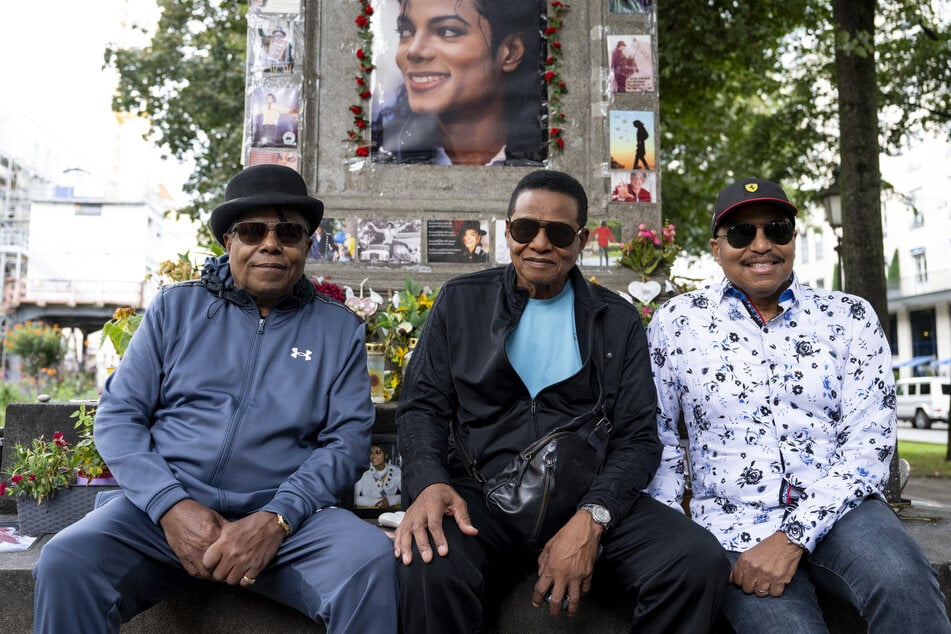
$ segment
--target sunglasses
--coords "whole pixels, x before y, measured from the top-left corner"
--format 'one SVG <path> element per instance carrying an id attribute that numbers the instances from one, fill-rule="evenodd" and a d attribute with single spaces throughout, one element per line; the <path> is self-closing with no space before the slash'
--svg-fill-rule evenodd
<path id="1" fill-rule="evenodd" d="M 256 245 L 262 242 L 269 231 L 273 229 L 277 238 L 282 245 L 298 245 L 306 234 L 306 227 L 300 223 L 286 222 L 267 223 L 259 221 L 245 221 L 235 223 L 230 232 L 236 234 L 242 243 L 249 245 Z"/>
<path id="2" fill-rule="evenodd" d="M 777 245 L 786 245 L 792 240 L 794 233 L 794 226 L 789 220 L 779 220 L 763 223 L 742 223 L 730 226 L 724 235 L 715 236 L 715 239 L 726 238 L 730 246 L 737 249 L 747 247 L 756 237 L 758 228 L 762 228 L 765 237 Z"/>
<path id="3" fill-rule="evenodd" d="M 576 230 L 569 224 L 555 221 L 547 222 L 524 218 L 509 220 L 509 233 L 516 242 L 523 244 L 531 243 L 541 228 L 545 229 L 547 238 L 552 245 L 559 248 L 565 248 L 571 245 L 584 229 L 583 227 Z"/>

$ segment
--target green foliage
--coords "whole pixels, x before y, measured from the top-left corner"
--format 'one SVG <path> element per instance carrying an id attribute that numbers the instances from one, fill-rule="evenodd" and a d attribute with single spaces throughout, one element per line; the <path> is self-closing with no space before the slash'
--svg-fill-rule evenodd
<path id="1" fill-rule="evenodd" d="M 838 163 L 838 103 L 835 82 L 834 48 L 837 36 L 827 1 L 783 2 L 776 0 L 725 3 L 666 0 L 658 5 L 658 30 L 664 214 L 678 225 L 685 251 L 695 254 L 708 251 L 709 222 L 717 193 L 725 184 L 746 176 L 756 176 L 782 183 L 801 208 L 818 200 L 817 190 L 831 181 L 832 165 Z M 936 3 L 899 0 L 878 5 L 876 48 L 881 130 L 887 151 L 893 151 L 921 129 L 951 131 L 951 49 L 948 45 L 950 25 L 936 22 Z M 868 35 L 839 41 L 850 50 L 867 52 L 870 41 Z"/>
<path id="2" fill-rule="evenodd" d="M 911 474 L 916 476 L 951 478 L 951 460 L 947 459 L 945 447 L 940 444 L 905 441 L 898 441 L 898 448 L 899 457 L 908 460 L 911 466 Z"/>
<path id="3" fill-rule="evenodd" d="M 29 397 L 22 392 L 15 384 L 5 381 L 0 383 L 0 427 L 5 426 L 5 416 L 7 407 L 10 403 L 23 402 L 28 401 Z"/>
<path id="4" fill-rule="evenodd" d="M 96 408 L 86 409 L 85 405 L 80 405 L 80 409 L 75 411 L 70 417 L 78 419 L 73 427 L 80 430 L 79 435 L 80 441 L 74 446 L 73 453 L 78 475 L 88 478 L 112 477 L 108 467 L 95 446 L 93 435 L 93 427 Z"/>
<path id="5" fill-rule="evenodd" d="M 899 251 L 896 247 L 890 262 L 887 273 L 887 280 L 888 288 L 899 288 L 901 276 L 900 270 Z"/>
<path id="6" fill-rule="evenodd" d="M 181 212 L 193 218 L 199 218 L 218 202 L 222 184 L 241 168 L 241 146 L 244 115 L 245 65 L 247 41 L 247 1 L 221 2 L 214 0 L 157 0 L 162 13 L 156 32 L 149 46 L 141 49 L 125 48 L 110 48 L 105 51 L 105 65 L 119 73 L 119 83 L 113 106 L 116 111 L 146 116 L 150 122 L 149 138 L 180 160 L 194 158 L 196 167 L 185 188 L 193 197 L 193 203 Z"/>
<path id="7" fill-rule="evenodd" d="M 65 348 L 61 329 L 55 325 L 51 326 L 40 322 L 27 321 L 16 325 L 8 331 L 4 343 L 7 353 L 20 356 L 25 374 L 37 379 L 45 371 L 53 375 L 65 356 Z"/>
<path id="8" fill-rule="evenodd" d="M 113 318 L 104 324 L 102 331 L 102 340 L 108 339 L 112 344 L 116 352 L 120 358 L 124 355 L 127 348 L 144 315 L 136 313 L 135 309 L 130 307 L 121 307 L 115 311 Z"/>
<path id="9" fill-rule="evenodd" d="M 7 472 L 10 477 L 9 482 L 0 483 L 0 492 L 8 495 L 34 497 L 39 504 L 56 489 L 67 486 L 75 481 L 75 473 L 76 461 L 68 442 L 60 432 L 55 432 L 52 441 L 46 441 L 42 436 L 33 440 L 31 446 L 15 445 L 11 458 L 12 466 Z"/>

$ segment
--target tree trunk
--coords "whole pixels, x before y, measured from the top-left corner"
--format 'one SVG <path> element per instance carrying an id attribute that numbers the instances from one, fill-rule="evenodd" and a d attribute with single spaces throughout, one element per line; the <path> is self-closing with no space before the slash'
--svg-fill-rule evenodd
<path id="1" fill-rule="evenodd" d="M 881 211 L 881 182 L 879 161 L 877 84 L 874 43 L 876 0 L 833 0 L 833 23 L 836 39 L 835 55 L 839 109 L 840 153 L 839 187 L 842 200 L 843 238 L 841 242 L 844 279 L 844 290 L 870 301 L 887 336 L 889 327 Z M 891 462 L 890 475 L 885 492 L 888 502 L 896 503 L 901 501 L 897 447 Z"/>

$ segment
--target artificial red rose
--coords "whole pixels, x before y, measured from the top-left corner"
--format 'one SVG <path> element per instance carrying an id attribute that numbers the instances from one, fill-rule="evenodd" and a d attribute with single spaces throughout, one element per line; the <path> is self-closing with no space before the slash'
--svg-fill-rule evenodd
<path id="1" fill-rule="evenodd" d="M 366 4 L 364 10 L 365 14 L 368 16 L 373 15 L 374 11 L 373 7 L 368 4 Z"/>
<path id="2" fill-rule="evenodd" d="M 367 157 L 369 154 L 369 146 L 359 146 L 356 150 L 356 155 L 360 157 Z"/>
<path id="3" fill-rule="evenodd" d="M 561 132 L 561 128 L 556 127 L 552 127 L 550 130 L 550 136 L 554 137 L 559 135 Z"/>
<path id="4" fill-rule="evenodd" d="M 365 84 L 365 80 L 361 77 L 355 77 L 355 78 L 357 85 L 362 86 L 366 85 Z"/>
<path id="5" fill-rule="evenodd" d="M 555 72 L 553 71 L 547 71 L 544 75 L 544 79 L 546 83 L 550 84 L 552 80 L 553 80 L 555 76 Z"/>
<path id="6" fill-rule="evenodd" d="M 360 129 L 364 129 L 366 127 L 366 123 L 365 120 L 361 119 L 357 119 L 355 122 L 356 127 Z"/>
<path id="7" fill-rule="evenodd" d="M 555 59 L 552 55 L 545 60 L 544 64 L 547 65 L 551 65 L 555 63 Z"/>
<path id="8" fill-rule="evenodd" d="M 363 49 L 361 48 L 362 49 L 358 49 L 356 53 L 356 57 L 360 60 L 364 60 L 366 56 L 366 55 Z"/>
<path id="9" fill-rule="evenodd" d="M 558 83 L 559 90 L 560 89 L 564 91 L 566 90 L 566 85 L 564 81 Z"/>
<path id="10" fill-rule="evenodd" d="M 332 298 L 342 303 L 346 299 L 344 290 L 334 283 L 323 281 L 325 282 L 319 282 L 316 280 L 311 280 L 317 292 Z M 360 149 L 358 147 L 357 153 L 359 156 Z"/>
<path id="11" fill-rule="evenodd" d="M 564 149 L 565 145 L 564 139 L 560 137 L 555 141 L 560 149 Z"/>
<path id="12" fill-rule="evenodd" d="M 359 96 L 364 99 L 366 99 L 370 97 L 371 93 L 368 89 L 361 92 L 360 92 Z"/>
<path id="13" fill-rule="evenodd" d="M 356 25 L 361 28 L 364 28 L 368 26 L 369 22 L 368 18 L 363 15 L 359 15 L 355 20 Z"/>
<path id="14" fill-rule="evenodd" d="M 545 30 L 543 34 L 546 36 L 551 35 L 555 33 L 557 33 L 558 29 L 554 27 L 550 26 L 545 29 Z"/>
<path id="15" fill-rule="evenodd" d="M 555 41 L 550 44 L 552 48 L 556 49 L 560 49 L 561 47 L 561 43 L 557 41 Z"/>
<path id="16" fill-rule="evenodd" d="M 353 114 L 358 115 L 362 114 L 363 110 L 361 106 L 357 105 L 351 105 L 350 110 Z"/>
<path id="17" fill-rule="evenodd" d="M 560 8 L 564 6 L 562 2 L 558 1 L 554 1 L 556 2 L 552 2 L 551 5 L 554 8 Z"/>
<path id="18" fill-rule="evenodd" d="M 350 130 L 348 132 L 348 137 L 351 139 L 355 138 L 356 135 L 355 135 L 354 131 Z"/>

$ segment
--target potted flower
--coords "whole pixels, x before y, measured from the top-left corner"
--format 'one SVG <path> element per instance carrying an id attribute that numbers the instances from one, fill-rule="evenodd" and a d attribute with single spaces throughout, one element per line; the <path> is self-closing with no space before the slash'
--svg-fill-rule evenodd
<path id="1" fill-rule="evenodd" d="M 78 442 L 74 445 L 60 432 L 55 432 L 49 440 L 42 436 L 34 439 L 30 445 L 14 445 L 7 474 L 10 479 L 0 482 L 0 495 L 5 494 L 16 498 L 20 532 L 26 535 L 37 535 L 59 531 L 80 518 L 94 507 L 96 494 L 104 489 L 99 486 L 76 486 L 80 473 L 86 474 L 87 484 L 96 484 L 89 476 L 112 476 L 95 447 L 92 437 L 93 412 L 82 407 L 73 415 L 78 418 L 76 428 L 82 427 Z"/>

